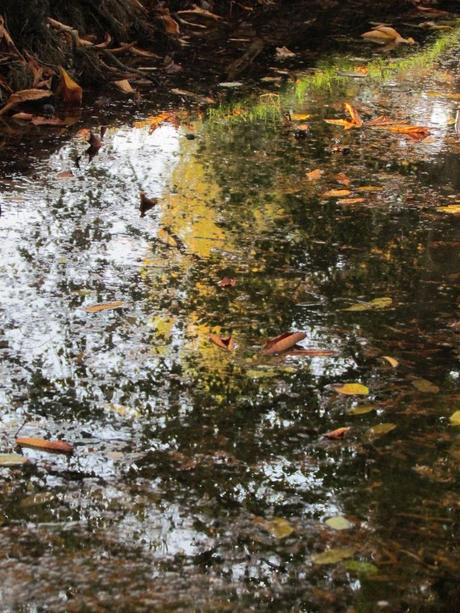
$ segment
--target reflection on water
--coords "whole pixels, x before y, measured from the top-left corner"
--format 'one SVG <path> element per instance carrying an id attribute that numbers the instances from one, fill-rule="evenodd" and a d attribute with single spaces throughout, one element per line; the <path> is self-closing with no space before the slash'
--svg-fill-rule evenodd
<path id="1" fill-rule="evenodd" d="M 177 112 L 159 127 L 149 117 L 106 132 L 102 149 L 90 162 L 82 153 L 87 145 L 77 136 L 27 174 L 3 177 L 0 225 L 0 430 L 3 452 L 13 452 L 15 435 L 66 438 L 77 451 L 69 458 L 24 448 L 29 466 L 1 469 L 0 534 L 2 583 L 0 597 L 3 610 L 191 610 L 336 610 L 418 610 L 427 602 L 437 611 L 456 601 L 460 563 L 456 525 L 460 499 L 457 493 L 458 435 L 448 418 L 458 407 L 458 279 L 460 275 L 458 217 L 437 210 L 458 201 L 458 135 L 455 131 L 455 55 L 429 78 L 396 81 L 389 87 L 348 79 L 330 91 L 299 101 L 297 111 L 311 113 L 310 132 L 302 139 L 285 123 L 206 121 Z M 365 128 L 344 131 L 321 120 L 341 115 L 343 101 L 352 101 L 366 119 L 383 114 L 430 128 L 431 135 L 419 143 L 388 131 Z M 335 351 L 335 356 L 268 356 L 259 352 L 266 340 L 288 330 L 305 330 L 304 348 Z M 356 381 L 370 388 L 367 397 L 339 395 L 333 386 Z M 238 349 L 228 353 L 209 342 L 209 333 L 233 337 Z M 324 565 L 315 562 L 314 554 L 347 547 L 344 558 Z M 89 314 L 84 306 L 122 299 L 124 309 Z M 141 219 L 138 208 L 140 190 L 161 201 Z M 353 204 L 325 194 L 332 189 L 345 189 L 362 200 Z M 324 520 L 344 515 L 353 527 L 334 531 Z M 358 306 L 380 297 L 391 298 L 384 308 L 359 310 Z M 327 439 L 323 434 L 350 425 L 343 439 Z M 219 288 L 222 277 L 236 278 L 236 287 Z M 395 427 L 385 434 L 369 428 L 387 423 Z M 316 182 L 306 175 L 316 168 L 324 172 Z"/>

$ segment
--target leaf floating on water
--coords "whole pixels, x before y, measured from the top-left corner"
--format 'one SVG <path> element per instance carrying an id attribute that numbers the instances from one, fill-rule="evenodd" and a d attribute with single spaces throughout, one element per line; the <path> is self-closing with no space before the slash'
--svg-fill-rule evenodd
<path id="1" fill-rule="evenodd" d="M 335 388 L 335 392 L 345 395 L 369 395 L 369 388 L 359 383 L 348 383 L 341 386 Z"/>
<path id="2" fill-rule="evenodd" d="M 375 410 L 375 406 L 371 405 L 359 405 L 355 407 L 353 407 L 349 412 L 348 410 L 348 415 L 363 415 L 371 412 Z"/>
<path id="3" fill-rule="evenodd" d="M 316 169 L 311 171 L 306 174 L 307 179 L 312 182 L 318 181 L 324 173 L 325 172 L 320 169 Z"/>
<path id="4" fill-rule="evenodd" d="M 391 27 L 380 25 L 382 26 L 377 26 L 370 31 L 364 33 L 360 36 L 368 41 L 381 45 L 398 45 L 403 43 L 411 45 L 415 44 L 414 39 L 410 37 L 406 39 L 402 37 L 398 31 Z"/>
<path id="5" fill-rule="evenodd" d="M 351 547 L 341 547 L 339 548 L 330 549 L 321 553 L 312 555 L 311 559 L 314 564 L 320 565 L 335 564 L 341 561 L 351 557 L 354 555 L 355 549 Z"/>
<path id="6" fill-rule="evenodd" d="M 209 339 L 212 343 L 221 348 L 227 351 L 233 351 L 235 348 L 235 344 L 231 336 L 225 338 L 214 334 L 210 334 Z"/>
<path id="7" fill-rule="evenodd" d="M 337 202 L 339 204 L 346 205 L 350 205 L 362 203 L 366 201 L 365 198 L 359 197 L 355 197 L 357 198 L 348 198 L 338 199 Z"/>
<path id="8" fill-rule="evenodd" d="M 382 359 L 386 360 L 393 368 L 396 368 L 399 364 L 398 360 L 390 356 L 382 356 Z"/>
<path id="9" fill-rule="evenodd" d="M 62 98 L 64 103 L 68 105 L 75 106 L 80 106 L 82 102 L 82 98 L 83 92 L 82 88 L 73 79 L 67 72 L 63 67 L 59 67 L 60 74 L 60 78 L 59 93 Z"/>
<path id="10" fill-rule="evenodd" d="M 368 302 L 355 303 L 349 307 L 342 309 L 343 311 L 356 312 L 371 310 L 379 310 L 387 308 L 391 306 L 393 301 L 391 297 L 381 297 Z"/>
<path id="11" fill-rule="evenodd" d="M 421 378 L 411 381 L 412 385 L 419 391 L 423 393 L 437 393 L 441 390 L 439 387 L 428 380 Z"/>
<path id="12" fill-rule="evenodd" d="M 29 447 L 40 449 L 46 451 L 58 453 L 71 454 L 73 451 L 73 445 L 62 440 L 49 440 L 37 438 L 27 437 L 16 438 L 16 444 L 20 446 L 24 446 Z"/>
<path id="13" fill-rule="evenodd" d="M 328 519 L 324 522 L 332 529 L 340 531 L 349 529 L 353 527 L 353 524 L 344 517 L 342 516 L 336 516 Z"/>
<path id="14" fill-rule="evenodd" d="M 387 422 L 385 422 L 376 425 L 370 428 L 367 432 L 368 436 L 372 438 L 376 438 L 377 437 L 382 436 L 390 432 L 396 428 L 396 424 Z"/>
<path id="15" fill-rule="evenodd" d="M 352 191 L 345 189 L 331 189 L 322 194 L 323 197 L 330 198 L 338 198 L 350 195 Z"/>
<path id="16" fill-rule="evenodd" d="M 456 410 L 450 417 L 450 422 L 452 426 L 460 426 L 460 410 Z"/>
<path id="17" fill-rule="evenodd" d="M 107 310 L 112 310 L 116 309 L 123 308 L 127 305 L 122 301 L 115 301 L 111 302 L 105 303 L 100 303 L 88 306 L 83 309 L 89 313 L 96 313 Z"/>
<path id="18" fill-rule="evenodd" d="M 359 575 L 367 576 L 365 575 L 373 575 L 378 574 L 379 570 L 375 565 L 369 562 L 365 562 L 356 560 L 349 560 L 344 563 L 345 569 L 351 572 L 355 572 Z"/>
<path id="19" fill-rule="evenodd" d="M 348 103 L 345 103 L 344 108 L 346 113 L 350 116 L 351 120 L 337 119 L 326 119 L 325 121 L 330 124 L 342 126 L 346 130 L 354 128 L 360 128 L 363 126 L 363 122 L 359 115 L 357 111 L 353 106 Z"/>
<path id="20" fill-rule="evenodd" d="M 262 349 L 262 353 L 265 354 L 270 355 L 284 352 L 290 349 L 307 336 L 304 332 L 286 332 L 273 339 L 267 341 L 265 345 Z"/>
<path id="21" fill-rule="evenodd" d="M 396 125 L 391 125 L 384 128 L 391 132 L 401 134 L 410 138 L 414 140 L 421 140 L 425 138 L 430 135 L 430 131 L 428 128 L 420 126 Z"/>
<path id="22" fill-rule="evenodd" d="M 344 438 L 345 434 L 349 432 L 351 428 L 349 427 L 341 427 L 331 431 L 327 432 L 324 436 L 329 439 L 334 440 Z"/>
<path id="23" fill-rule="evenodd" d="M 286 538 L 291 535 L 294 531 L 294 527 L 285 519 L 276 517 L 272 520 L 267 520 L 261 517 L 255 517 L 254 521 L 273 536 L 280 540 Z"/>
<path id="24" fill-rule="evenodd" d="M 26 457 L 18 454 L 5 454 L 1 453 L 0 456 L 0 467 L 4 467 L 17 466 L 25 464 L 29 462 Z"/>
<path id="25" fill-rule="evenodd" d="M 436 210 L 439 212 L 445 213 L 453 215 L 460 215 L 460 204 L 452 204 L 454 205 L 450 205 L 439 207 Z"/>

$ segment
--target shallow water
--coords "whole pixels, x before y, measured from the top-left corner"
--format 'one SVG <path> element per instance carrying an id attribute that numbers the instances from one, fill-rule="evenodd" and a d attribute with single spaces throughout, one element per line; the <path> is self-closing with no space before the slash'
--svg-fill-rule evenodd
<path id="1" fill-rule="evenodd" d="M 460 203 L 458 108 L 458 48 L 433 69 L 381 83 L 351 78 L 283 106 L 285 110 L 311 114 L 306 137 L 283 119 L 241 123 L 223 113 L 211 122 L 193 110 L 172 108 L 169 119 L 152 130 L 158 110 L 129 108 L 118 114 L 126 119 L 112 123 L 98 111 L 89 121 L 109 124 L 101 151 L 89 161 L 82 136 L 25 137 L 9 149 L 3 161 L 0 228 L 0 415 L 1 453 L 15 452 L 15 435 L 65 439 L 76 447 L 71 458 L 24 447 L 29 465 L 0 468 L 0 603 L 3 611 L 280 610 L 304 611 L 451 610 L 459 600 L 460 552 L 458 536 L 460 431 L 450 423 L 450 415 L 460 408 L 458 298 L 460 221 L 439 207 Z M 346 131 L 322 119 L 343 118 L 345 101 L 351 102 L 366 120 L 383 114 L 430 128 L 431 136 L 422 141 L 368 127 Z M 266 340 L 290 330 L 304 330 L 302 347 L 334 351 L 333 356 L 265 355 L 260 351 Z M 209 334 L 232 335 L 238 346 L 229 353 L 209 342 Z M 347 397 L 335 389 L 346 382 L 367 385 L 369 395 Z M 330 189 L 347 189 L 365 201 L 351 204 L 324 195 Z M 160 201 L 143 219 L 138 211 L 140 190 Z M 91 314 L 86 305 L 121 300 L 125 308 Z M 338 516 L 348 519 L 347 529 L 336 530 L 325 521 Z M 341 439 L 324 438 L 326 432 L 350 426 Z M 338 559 L 324 565 L 316 555 L 331 550 Z M 220 288 L 223 277 L 236 278 L 235 287 Z M 371 429 L 380 423 L 395 426 L 385 434 Z M 319 181 L 309 181 L 306 172 L 324 170 Z M 364 304 L 384 296 L 383 309 Z M 342 172 L 352 181 L 347 187 L 336 180 Z M 382 355 L 398 360 L 395 368 Z M 345 310 L 359 302 L 362 310 Z"/>

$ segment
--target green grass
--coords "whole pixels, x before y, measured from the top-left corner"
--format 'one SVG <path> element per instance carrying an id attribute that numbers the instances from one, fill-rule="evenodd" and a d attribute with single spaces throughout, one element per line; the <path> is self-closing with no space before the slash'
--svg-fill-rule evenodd
<path id="1" fill-rule="evenodd" d="M 308 95 L 323 91 L 330 91 L 338 85 L 348 83 L 351 78 L 342 74 L 351 72 L 356 68 L 356 63 L 345 57 L 338 57 L 318 64 L 315 71 L 302 77 L 290 84 L 278 93 L 264 94 L 258 97 L 247 98 L 238 102 L 209 109 L 207 115 L 209 123 L 214 124 L 264 121 L 269 122 L 279 122 L 284 111 L 305 100 Z M 391 78 L 400 77 L 407 73 L 422 69 L 427 69 L 435 63 L 442 53 L 458 41 L 460 36 L 460 26 L 451 31 L 440 35 L 436 40 L 419 51 L 412 52 L 401 58 L 378 58 L 366 62 L 367 74 L 363 81 L 385 81 Z"/>

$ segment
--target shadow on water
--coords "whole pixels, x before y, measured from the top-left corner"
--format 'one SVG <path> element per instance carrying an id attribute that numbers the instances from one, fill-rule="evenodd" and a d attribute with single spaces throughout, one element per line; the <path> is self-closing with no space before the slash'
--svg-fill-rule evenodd
<path id="1" fill-rule="evenodd" d="M 3 454 L 15 451 L 15 435 L 66 439 L 76 446 L 71 458 L 23 448 L 30 464 L 0 468 L 1 610 L 329 610 L 447 610 L 459 600 L 460 552 L 457 534 L 459 434 L 449 419 L 459 405 L 458 331 L 459 222 L 451 207 L 460 202 L 458 191 L 458 47 L 436 66 L 380 83 L 366 79 L 347 78 L 280 107 L 295 118 L 233 122 L 224 113 L 210 120 L 182 110 L 170 112 L 161 125 L 150 115 L 107 130 L 101 151 L 90 161 L 83 154 L 86 144 L 77 135 L 34 166 L 34 176 L 24 172 L 2 177 L 0 347 L 0 431 Z M 351 102 L 366 120 L 384 115 L 431 129 L 422 141 L 370 127 L 347 130 L 322 120 L 343 117 L 343 102 Z M 305 330 L 302 347 L 332 351 L 334 356 L 266 355 L 260 351 L 266 340 L 288 330 Z M 209 334 L 232 336 L 238 347 L 230 353 L 210 343 Z M 140 190 L 160 201 L 142 218 L 138 212 Z M 88 314 L 86 305 L 123 300 L 123 308 Z M 362 395 L 341 395 L 336 386 L 360 382 Z M 344 438 L 330 439 L 323 434 L 347 426 Z M 237 280 L 235 286 L 219 287 L 224 277 Z"/>

